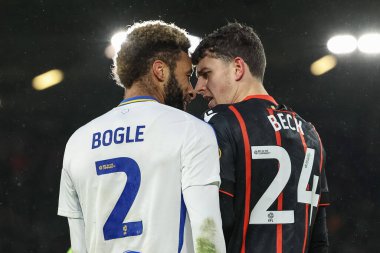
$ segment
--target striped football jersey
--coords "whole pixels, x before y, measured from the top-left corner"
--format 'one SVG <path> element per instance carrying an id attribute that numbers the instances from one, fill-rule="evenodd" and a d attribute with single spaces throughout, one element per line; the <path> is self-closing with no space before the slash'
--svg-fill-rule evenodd
<path id="1" fill-rule="evenodd" d="M 278 105 L 272 97 L 266 95 L 248 96 L 243 102 L 230 105 L 218 105 L 205 113 L 204 118 L 215 130 L 220 151 L 221 175 L 222 184 L 220 190 L 220 195 L 233 200 L 225 203 L 221 200 L 221 210 L 228 253 L 303 253 L 307 251 L 319 206 L 328 205 L 328 190 L 325 172 L 325 153 L 319 136 L 313 125 L 301 118 L 298 114 L 282 105 Z"/>

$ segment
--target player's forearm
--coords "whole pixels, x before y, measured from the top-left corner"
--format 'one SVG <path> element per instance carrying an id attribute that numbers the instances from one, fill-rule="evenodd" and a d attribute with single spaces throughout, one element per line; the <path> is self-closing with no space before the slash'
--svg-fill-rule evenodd
<path id="1" fill-rule="evenodd" d="M 82 219 L 78 219 L 68 218 L 68 221 L 70 230 L 71 248 L 73 252 L 74 253 L 87 253 L 85 241 L 85 229 L 84 220 Z"/>
<path id="2" fill-rule="evenodd" d="M 328 241 L 328 234 L 326 220 L 326 208 L 324 207 L 319 207 L 319 208 L 313 230 L 309 249 L 309 253 L 328 253 L 329 242 Z"/>
<path id="3" fill-rule="evenodd" d="M 209 185 L 205 186 L 193 186 L 184 190 L 183 194 L 185 203 L 188 211 L 191 224 L 194 245 L 196 253 L 211 252 L 220 253 L 224 253 L 226 252 L 223 234 L 219 207 L 218 190 L 218 186 L 214 185 Z"/>

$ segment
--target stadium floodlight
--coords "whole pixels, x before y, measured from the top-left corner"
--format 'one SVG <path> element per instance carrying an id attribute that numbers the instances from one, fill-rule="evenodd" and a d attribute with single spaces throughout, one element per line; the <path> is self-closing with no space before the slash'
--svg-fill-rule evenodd
<path id="1" fill-rule="evenodd" d="M 311 64 L 310 70 L 313 75 L 318 76 L 323 74 L 329 71 L 335 67 L 337 63 L 337 59 L 332 55 L 327 55 L 323 57 Z"/>
<path id="2" fill-rule="evenodd" d="M 369 33 L 361 36 L 358 41 L 358 48 L 361 52 L 371 54 L 375 54 L 380 53 L 380 34 L 378 33 Z"/>
<path id="3" fill-rule="evenodd" d="M 49 71 L 35 77 L 32 81 L 32 87 L 37 90 L 43 90 L 53 86 L 59 83 L 63 80 L 64 76 L 63 72 L 61 70 L 57 69 L 54 69 Z"/>
<path id="4" fill-rule="evenodd" d="M 105 54 L 107 58 L 111 59 L 117 54 L 121 47 L 121 44 L 126 40 L 127 36 L 127 32 L 116 32 L 111 38 L 111 42 L 109 46 L 105 49 Z M 199 44 L 201 40 L 202 39 L 198 37 L 193 35 L 188 34 L 187 36 L 190 41 L 191 47 L 189 48 L 189 52 L 192 53 Z"/>
<path id="5" fill-rule="evenodd" d="M 189 52 L 192 53 L 193 53 L 196 48 L 199 44 L 201 40 L 202 39 L 198 37 L 193 35 L 188 34 L 188 36 L 187 36 L 190 41 L 191 47 L 189 48 Z"/>
<path id="6" fill-rule="evenodd" d="M 106 57 L 110 59 L 114 59 L 112 58 L 117 54 L 121 47 L 121 44 L 125 41 L 127 36 L 127 32 L 123 31 L 122 31 L 114 34 L 111 38 L 110 45 L 108 45 L 104 52 Z"/>
<path id="7" fill-rule="evenodd" d="M 113 46 L 114 50 L 116 53 L 120 50 L 121 46 L 122 43 L 126 40 L 127 34 L 126 32 L 118 32 L 114 34 L 111 39 L 111 45 Z"/>
<path id="8" fill-rule="evenodd" d="M 327 43 L 327 47 L 332 53 L 337 54 L 345 54 L 350 53 L 356 50 L 357 46 L 357 41 L 355 37 L 351 35 L 338 35 L 329 39 Z"/>

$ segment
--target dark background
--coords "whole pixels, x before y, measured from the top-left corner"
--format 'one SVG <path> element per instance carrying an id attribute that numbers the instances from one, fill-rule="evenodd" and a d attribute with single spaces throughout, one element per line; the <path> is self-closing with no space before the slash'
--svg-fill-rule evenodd
<path id="1" fill-rule="evenodd" d="M 117 105 L 123 96 L 123 90 L 115 85 L 110 75 L 111 61 L 103 55 L 113 33 L 136 21 L 155 19 L 173 22 L 200 37 L 227 23 L 236 20 L 253 26 L 260 35 L 267 53 L 268 66 L 264 83 L 267 89 L 279 102 L 287 104 L 317 127 L 327 151 L 327 173 L 331 195 L 332 204 L 328 209 L 328 225 L 330 233 L 331 252 L 379 252 L 380 201 L 379 170 L 380 119 L 378 97 L 380 89 L 380 55 L 370 56 L 358 53 L 338 57 L 338 67 L 319 77 L 311 75 L 309 68 L 311 63 L 328 53 L 326 43 L 329 37 L 343 31 L 358 36 L 367 31 L 380 31 L 380 1 L 371 0 L 356 1 L 352 0 L 314 1 L 301 0 L 280 1 L 217 0 L 203 1 L 165 0 L 158 1 L 128 0 L 96 1 L 0 0 L 0 252 L 66 252 L 69 247 L 69 233 L 66 219 L 56 216 L 62 158 L 65 144 L 71 134 L 79 127 Z M 43 91 L 35 91 L 31 85 L 32 77 L 54 68 L 62 69 L 66 75 L 64 81 L 58 85 Z M 198 98 L 190 107 L 190 112 L 199 117 L 207 105 Z"/>

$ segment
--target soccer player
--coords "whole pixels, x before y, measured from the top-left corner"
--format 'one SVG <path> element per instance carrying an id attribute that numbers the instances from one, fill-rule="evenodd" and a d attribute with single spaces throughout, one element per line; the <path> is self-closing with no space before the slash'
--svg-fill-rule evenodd
<path id="1" fill-rule="evenodd" d="M 117 82 L 125 88 L 125 99 L 115 108 L 78 129 L 68 141 L 65 152 L 61 179 L 58 214 L 68 218 L 73 252 L 137 253 L 212 252 L 225 252 L 225 244 L 223 236 L 219 205 L 218 191 L 220 183 L 218 149 L 216 138 L 211 127 L 202 121 L 174 107 L 183 109 L 193 96 L 193 90 L 189 80 L 192 70 L 192 66 L 188 51 L 190 44 L 185 31 L 172 24 L 167 24 L 161 21 L 149 21 L 135 24 L 128 29 L 126 41 L 122 45 L 114 62 L 114 75 Z"/>
<path id="2" fill-rule="evenodd" d="M 205 113 L 204 119 L 213 126 L 218 139 L 221 170 L 220 202 L 224 234 L 227 245 L 227 253 L 286 253 L 327 252 L 328 244 L 325 206 L 329 204 L 326 198 L 328 191 L 325 174 L 325 153 L 319 136 L 313 125 L 303 119 L 288 107 L 278 104 L 273 97 L 269 96 L 263 85 L 263 79 L 266 62 L 265 54 L 261 41 L 251 27 L 236 23 L 230 23 L 205 37 L 195 51 L 192 58 L 197 70 L 198 79 L 195 90 L 207 100 L 211 109 Z"/>

